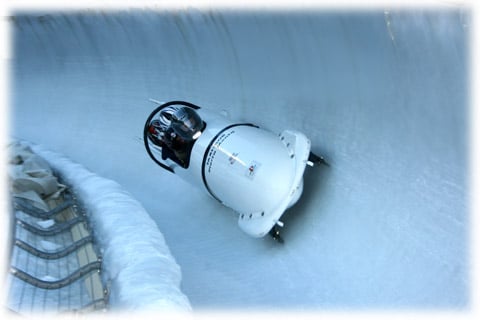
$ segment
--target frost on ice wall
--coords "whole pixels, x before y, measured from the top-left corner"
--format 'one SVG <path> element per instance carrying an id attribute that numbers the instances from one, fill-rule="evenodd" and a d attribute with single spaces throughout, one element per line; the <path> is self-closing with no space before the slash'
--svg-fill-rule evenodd
<path id="1" fill-rule="evenodd" d="M 110 304 L 112 308 L 132 310 L 165 310 L 176 311 L 191 310 L 189 299 L 180 291 L 181 273 L 180 268 L 171 254 L 163 236 L 154 222 L 139 202 L 134 199 L 116 182 L 97 176 L 80 165 L 72 162 L 65 157 L 36 145 L 31 145 L 32 149 L 47 161 L 62 177 L 67 184 L 71 185 L 85 206 L 103 255 L 104 272 L 110 284 Z"/>

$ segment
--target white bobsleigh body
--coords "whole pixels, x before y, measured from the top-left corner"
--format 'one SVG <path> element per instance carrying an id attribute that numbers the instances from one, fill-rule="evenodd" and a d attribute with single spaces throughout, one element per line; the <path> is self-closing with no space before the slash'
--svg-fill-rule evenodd
<path id="1" fill-rule="evenodd" d="M 215 199 L 239 214 L 238 224 L 243 231 L 254 237 L 262 237 L 271 231 L 276 224 L 281 225 L 280 219 L 285 210 L 297 202 L 303 190 L 303 175 L 310 155 L 310 141 L 305 135 L 297 131 L 287 130 L 277 134 L 264 130 L 252 124 L 231 122 L 224 115 L 195 106 L 198 114 L 206 125 L 191 149 L 189 164 L 186 168 L 169 159 L 164 160 L 160 157 L 161 149 L 145 137 L 145 144 L 150 154 L 158 164 L 190 183 L 204 190 Z M 161 105 L 156 112 L 161 110 Z"/>

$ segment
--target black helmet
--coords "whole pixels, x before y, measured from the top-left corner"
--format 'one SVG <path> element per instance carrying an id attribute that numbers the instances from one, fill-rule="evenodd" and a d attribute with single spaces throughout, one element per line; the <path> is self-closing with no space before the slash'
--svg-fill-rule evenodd
<path id="1" fill-rule="evenodd" d="M 162 111 L 161 113 L 161 117 L 164 117 L 170 120 L 170 128 L 181 138 L 186 141 L 191 141 L 197 139 L 200 135 L 203 128 L 203 122 L 198 114 L 190 107 L 183 106 L 172 112 Z"/>

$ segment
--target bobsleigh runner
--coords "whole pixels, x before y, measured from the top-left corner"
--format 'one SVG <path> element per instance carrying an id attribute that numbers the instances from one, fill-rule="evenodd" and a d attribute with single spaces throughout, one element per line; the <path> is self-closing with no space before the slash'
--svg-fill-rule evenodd
<path id="1" fill-rule="evenodd" d="M 287 130 L 278 135 L 262 129 L 252 123 L 232 123 L 223 115 L 184 101 L 171 101 L 158 106 L 147 118 L 144 129 L 144 144 L 149 155 L 159 166 L 192 184 L 203 189 L 215 199 L 239 214 L 238 224 L 243 231 L 253 237 L 262 237 L 269 233 L 273 238 L 282 242 L 277 226 L 284 227 L 280 219 L 285 211 L 298 201 L 303 191 L 303 176 L 306 165 L 327 164 L 323 158 L 310 152 L 310 141 L 305 135 L 297 131 Z"/>

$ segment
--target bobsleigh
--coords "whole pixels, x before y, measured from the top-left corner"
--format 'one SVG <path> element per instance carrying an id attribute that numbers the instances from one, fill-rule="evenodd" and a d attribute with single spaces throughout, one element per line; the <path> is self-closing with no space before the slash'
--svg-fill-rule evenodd
<path id="1" fill-rule="evenodd" d="M 298 201 L 303 191 L 303 175 L 307 165 L 327 164 L 323 158 L 312 153 L 310 140 L 300 132 L 292 130 L 286 130 L 277 135 L 261 128 L 254 124 L 232 122 L 224 115 L 184 101 L 172 101 L 162 104 L 152 99 L 160 105 L 151 112 L 146 121 L 143 135 L 146 151 L 153 161 L 161 167 L 193 185 L 204 190 L 213 198 L 238 213 L 238 225 L 244 232 L 253 237 L 262 237 L 269 233 L 274 239 L 282 241 L 277 226 L 283 227 L 281 220 L 283 213 Z"/>

